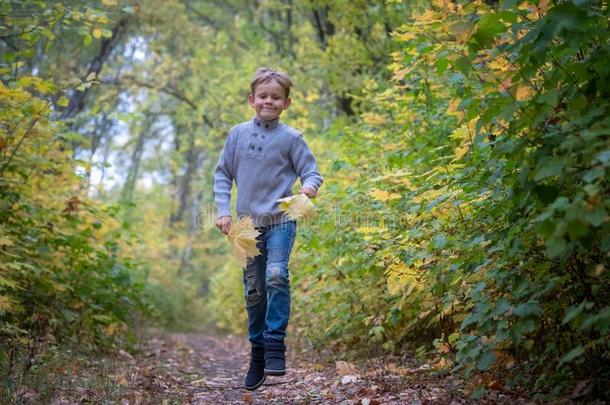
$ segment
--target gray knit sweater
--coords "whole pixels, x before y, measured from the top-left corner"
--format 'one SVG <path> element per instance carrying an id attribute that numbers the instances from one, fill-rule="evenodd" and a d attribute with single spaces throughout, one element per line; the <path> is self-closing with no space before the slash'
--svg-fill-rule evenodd
<path id="1" fill-rule="evenodd" d="M 302 136 L 298 131 L 275 120 L 270 122 L 262 121 L 255 117 L 251 120 L 237 125 L 231 129 L 217 164 L 214 177 L 214 192 L 218 218 L 230 215 L 230 201 L 233 179 L 237 187 L 237 216 L 251 216 L 256 226 L 266 226 L 288 220 L 279 209 L 277 199 L 292 195 L 291 189 L 298 177 L 300 177 L 302 186 L 317 190 L 324 181 L 318 171 L 315 159 Z"/>

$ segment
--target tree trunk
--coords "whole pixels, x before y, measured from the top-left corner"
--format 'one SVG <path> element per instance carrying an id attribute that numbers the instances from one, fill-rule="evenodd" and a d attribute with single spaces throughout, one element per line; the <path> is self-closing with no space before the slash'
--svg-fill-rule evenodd
<path id="1" fill-rule="evenodd" d="M 203 152 L 201 148 L 195 145 L 195 134 L 193 130 L 189 134 L 189 147 L 185 154 L 186 160 L 186 167 L 184 173 L 178 182 L 177 194 L 178 200 L 178 207 L 174 213 L 170 216 L 170 223 L 173 224 L 184 220 L 184 213 L 188 210 L 191 198 L 193 180 L 201 165 Z"/>
<path id="2" fill-rule="evenodd" d="M 128 201 L 133 198 L 133 193 L 138 174 L 143 152 L 145 142 L 148 136 L 153 123 L 153 118 L 147 117 L 143 126 L 139 132 L 131 158 L 131 164 L 128 171 L 127 177 L 125 181 L 122 193 L 122 198 Z"/>
<path id="3" fill-rule="evenodd" d="M 95 58 L 91 61 L 87 70 L 86 74 L 82 76 L 81 80 L 85 81 L 88 76 L 93 73 L 97 77 L 103 66 L 110 56 L 113 50 L 117 47 L 127 30 L 131 17 L 124 17 L 118 21 L 112 32 L 112 36 L 101 41 L 100 49 Z M 68 106 L 61 116 L 62 120 L 72 118 L 84 109 L 85 105 L 85 99 L 91 88 L 90 87 L 82 91 L 75 90 L 71 96 Z"/>

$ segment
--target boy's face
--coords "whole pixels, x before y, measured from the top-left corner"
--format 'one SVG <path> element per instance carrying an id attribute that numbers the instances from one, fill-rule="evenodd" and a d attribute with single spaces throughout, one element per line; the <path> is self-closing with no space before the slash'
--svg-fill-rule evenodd
<path id="1" fill-rule="evenodd" d="M 280 116 L 282 112 L 288 108 L 291 102 L 291 99 L 285 97 L 285 91 L 277 81 L 273 80 L 259 85 L 255 89 L 254 94 L 251 94 L 247 97 L 251 106 L 256 112 L 257 117 L 262 120 L 268 121 L 276 119 Z"/>

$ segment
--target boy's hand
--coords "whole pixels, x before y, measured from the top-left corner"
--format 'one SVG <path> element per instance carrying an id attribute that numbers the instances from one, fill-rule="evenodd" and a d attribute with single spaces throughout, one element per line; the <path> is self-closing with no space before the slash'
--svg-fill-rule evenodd
<path id="1" fill-rule="evenodd" d="M 316 197 L 317 193 L 318 192 L 314 189 L 309 187 L 302 187 L 299 192 L 304 194 L 308 197 L 313 199 L 314 198 Z"/>
<path id="2" fill-rule="evenodd" d="M 216 226 L 220 231 L 226 235 L 229 233 L 231 226 L 232 221 L 232 217 L 230 216 L 223 216 L 225 217 L 221 217 L 216 220 Z"/>

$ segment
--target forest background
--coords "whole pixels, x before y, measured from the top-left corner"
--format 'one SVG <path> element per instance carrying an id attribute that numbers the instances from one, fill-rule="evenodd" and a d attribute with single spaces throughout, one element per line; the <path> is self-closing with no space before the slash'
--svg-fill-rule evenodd
<path id="1" fill-rule="evenodd" d="M 316 201 L 317 217 L 301 224 L 291 264 L 294 309 L 291 334 L 310 347 L 351 357 L 413 350 L 445 371 L 501 374 L 507 386 L 526 386 L 532 395 L 548 398 L 564 394 L 585 381 L 597 397 L 606 397 L 610 370 L 609 175 L 610 77 L 608 1 L 294 0 L 7 1 L 0 2 L 0 354 L 4 394 L 16 386 L 19 377 L 52 362 L 67 350 L 129 348 L 142 325 L 158 324 L 168 328 L 213 328 L 242 333 L 245 323 L 240 270 L 231 257 L 225 237 L 213 228 L 212 172 L 229 128 L 253 115 L 246 101 L 251 75 L 261 65 L 291 73 L 296 84 L 285 122 L 303 131 L 326 181 Z"/>

